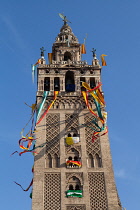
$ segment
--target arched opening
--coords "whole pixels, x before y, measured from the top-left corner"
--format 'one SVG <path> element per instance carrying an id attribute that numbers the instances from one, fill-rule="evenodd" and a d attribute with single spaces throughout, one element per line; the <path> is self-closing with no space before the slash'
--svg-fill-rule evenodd
<path id="1" fill-rule="evenodd" d="M 64 61 L 66 61 L 71 60 L 71 53 L 69 52 L 65 52 L 64 55 Z"/>
<path id="2" fill-rule="evenodd" d="M 70 186 L 69 184 L 69 190 L 74 190 L 72 183 Z"/>
<path id="3" fill-rule="evenodd" d="M 90 153 L 89 155 L 88 162 L 89 168 L 94 167 L 94 160 L 92 155 Z"/>
<path id="4" fill-rule="evenodd" d="M 74 132 L 73 137 L 77 137 L 77 134 L 75 133 Z"/>
<path id="5" fill-rule="evenodd" d="M 59 77 L 55 77 L 54 80 L 54 91 L 60 91 L 60 81 Z"/>
<path id="6" fill-rule="evenodd" d="M 75 190 L 80 190 L 80 186 L 77 184 L 76 183 Z"/>
<path id="7" fill-rule="evenodd" d="M 74 161 L 78 161 L 79 158 L 76 156 L 74 157 Z"/>
<path id="8" fill-rule="evenodd" d="M 75 90 L 74 74 L 74 72 L 70 71 L 69 71 L 67 71 L 65 77 L 65 91 L 70 92 L 74 92 Z"/>
<path id="9" fill-rule="evenodd" d="M 85 77 L 80 77 L 81 90 L 82 91 L 86 91 L 86 88 L 82 86 L 82 82 L 85 82 Z"/>
<path id="10" fill-rule="evenodd" d="M 71 137 L 71 134 L 69 132 L 68 137 Z"/>
<path id="11" fill-rule="evenodd" d="M 69 156 L 68 160 L 72 160 L 72 158 L 73 157 Z"/>
<path id="12" fill-rule="evenodd" d="M 102 164 L 101 159 L 97 153 L 95 156 L 95 166 L 100 168 L 101 166 L 102 168 Z"/>
<path id="13" fill-rule="evenodd" d="M 52 168 L 52 159 L 50 154 L 48 154 L 46 158 L 46 168 Z"/>
<path id="14" fill-rule="evenodd" d="M 54 168 L 58 168 L 59 166 L 59 159 L 57 155 L 55 153 L 53 161 L 53 166 Z"/>
<path id="15" fill-rule="evenodd" d="M 92 90 L 95 86 L 96 87 L 95 77 L 91 77 L 90 80 L 90 86 Z"/>
<path id="16" fill-rule="evenodd" d="M 49 91 L 50 89 L 50 78 L 49 77 L 45 77 L 44 82 L 44 91 Z"/>

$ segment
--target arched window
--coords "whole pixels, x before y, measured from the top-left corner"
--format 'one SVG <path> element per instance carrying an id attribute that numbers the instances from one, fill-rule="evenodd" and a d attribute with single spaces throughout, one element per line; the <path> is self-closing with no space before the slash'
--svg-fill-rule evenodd
<path id="1" fill-rule="evenodd" d="M 101 159 L 97 153 L 95 156 L 95 166 L 98 167 L 102 167 L 102 164 Z"/>
<path id="2" fill-rule="evenodd" d="M 57 155 L 55 153 L 53 161 L 53 166 L 54 168 L 58 168 L 59 166 L 59 159 Z"/>
<path id="3" fill-rule="evenodd" d="M 71 137 L 71 134 L 69 132 L 68 137 Z"/>
<path id="4" fill-rule="evenodd" d="M 48 154 L 46 158 L 46 168 L 52 168 L 52 159 L 50 154 Z"/>
<path id="5" fill-rule="evenodd" d="M 44 82 L 44 91 L 49 91 L 50 89 L 50 78 L 49 77 L 45 77 Z"/>
<path id="6" fill-rule="evenodd" d="M 54 91 L 60 91 L 60 81 L 59 77 L 55 77 L 54 80 Z"/>
<path id="7" fill-rule="evenodd" d="M 65 52 L 64 55 L 64 61 L 66 61 L 71 60 L 71 53 L 69 52 Z"/>
<path id="8" fill-rule="evenodd" d="M 90 80 L 90 86 L 92 90 L 95 86 L 96 87 L 95 77 L 91 77 Z"/>
<path id="9" fill-rule="evenodd" d="M 78 161 L 78 157 L 76 155 L 74 158 L 74 161 Z"/>
<path id="10" fill-rule="evenodd" d="M 70 155 L 68 159 L 71 160 L 72 160 L 72 157 Z"/>
<path id="11" fill-rule="evenodd" d="M 86 91 L 86 88 L 82 86 L 82 82 L 85 82 L 85 77 L 80 77 L 81 90 L 82 91 Z"/>
<path id="12" fill-rule="evenodd" d="M 72 183 L 70 186 L 69 184 L 69 190 L 74 190 Z"/>
<path id="13" fill-rule="evenodd" d="M 67 71 L 65 77 L 65 91 L 70 92 L 74 92 L 75 90 L 75 85 L 74 76 L 74 72 L 70 71 Z"/>
<path id="14" fill-rule="evenodd" d="M 74 132 L 73 137 L 77 137 L 77 134 L 75 133 Z"/>
<path id="15" fill-rule="evenodd" d="M 90 153 L 89 155 L 88 162 L 89 168 L 94 167 L 94 160 L 92 155 Z"/>
<path id="16" fill-rule="evenodd" d="M 78 184 L 77 185 L 76 183 L 75 190 L 80 190 L 80 188 Z"/>

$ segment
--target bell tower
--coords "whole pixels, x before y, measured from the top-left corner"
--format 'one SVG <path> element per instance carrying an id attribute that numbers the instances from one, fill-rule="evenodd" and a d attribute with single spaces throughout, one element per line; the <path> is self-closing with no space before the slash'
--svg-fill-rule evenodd
<path id="1" fill-rule="evenodd" d="M 37 70 L 38 79 L 37 100 L 38 109 L 42 105 L 40 112 L 37 117 L 36 147 L 40 145 L 34 159 L 34 174 L 32 204 L 32 210 L 96 210 L 100 209 L 105 210 L 122 210 L 117 193 L 112 165 L 112 160 L 110 152 L 110 147 L 107 132 L 101 131 L 103 118 L 97 115 L 98 110 L 102 114 L 105 110 L 105 106 L 102 104 L 98 107 L 94 96 L 96 95 L 94 91 L 98 87 L 99 98 L 103 98 L 102 90 L 100 85 L 101 79 L 101 67 L 93 48 L 93 56 L 92 65 L 87 64 L 87 62 L 81 60 L 82 55 L 85 51 L 84 46 L 79 43 L 77 38 L 73 33 L 71 27 L 65 21 L 52 47 L 52 53 L 48 53 L 49 59 L 49 64 L 45 64 L 44 52 Z M 100 130 L 99 133 L 94 131 Z"/>

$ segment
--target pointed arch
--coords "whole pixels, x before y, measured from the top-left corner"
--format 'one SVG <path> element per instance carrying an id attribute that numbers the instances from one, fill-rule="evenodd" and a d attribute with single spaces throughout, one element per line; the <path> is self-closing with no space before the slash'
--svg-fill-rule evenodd
<path id="1" fill-rule="evenodd" d="M 54 168 L 58 168 L 59 166 L 59 159 L 56 153 L 53 158 L 53 166 Z"/>
<path id="2" fill-rule="evenodd" d="M 46 157 L 46 168 L 52 168 L 52 158 L 50 154 L 49 153 Z"/>
<path id="3" fill-rule="evenodd" d="M 101 159 L 97 153 L 95 156 L 95 166 L 100 168 L 101 166 L 102 168 L 102 163 Z"/>
<path id="4" fill-rule="evenodd" d="M 92 155 L 90 154 L 89 153 L 88 160 L 88 164 L 89 168 L 95 167 L 94 166 L 94 160 Z"/>

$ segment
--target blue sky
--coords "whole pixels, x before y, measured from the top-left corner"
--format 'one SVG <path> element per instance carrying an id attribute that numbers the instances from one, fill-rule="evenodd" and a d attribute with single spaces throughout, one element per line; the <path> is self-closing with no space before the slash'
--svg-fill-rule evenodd
<path id="1" fill-rule="evenodd" d="M 26 189 L 32 177 L 31 169 L 33 162 L 33 157 L 30 153 L 20 157 L 16 154 L 10 157 L 11 153 L 18 149 L 18 141 L 20 137 L 20 132 L 30 117 L 30 108 L 25 105 L 24 102 L 31 104 L 35 102 L 36 85 L 32 84 L 31 75 L 31 64 L 34 64 L 40 56 L 40 47 L 44 46 L 46 50 L 46 54 L 51 51 L 52 45 L 62 25 L 62 21 L 57 13 L 64 13 L 72 23 L 71 26 L 80 43 L 82 43 L 86 33 L 89 35 L 86 41 L 87 54 L 83 56 L 83 60 L 87 60 L 90 65 L 92 58 L 91 50 L 93 47 L 97 49 L 97 58 L 102 54 L 108 55 L 106 58 L 108 66 L 102 69 L 102 76 L 103 88 L 107 105 L 109 134 L 116 182 L 120 198 L 123 206 L 128 210 L 140 209 L 140 204 L 139 200 L 140 194 L 140 166 L 140 157 L 139 153 L 140 141 L 139 128 L 140 124 L 139 119 L 139 105 L 140 101 L 139 96 L 140 84 L 139 80 L 140 74 L 139 64 L 140 48 L 140 1 L 120 0 L 115 1 L 109 0 L 89 0 L 85 1 L 81 0 L 73 0 L 69 1 L 59 0 L 46 1 L 30 0 L 19 1 L 15 0 L 10 1 L 6 0 L 1 2 L 0 13 L 0 25 L 1 29 L 0 40 L 1 74 L 0 80 L 1 96 L 0 104 L 1 110 L 0 126 L 1 124 L 0 143 L 1 151 L 0 156 L 1 160 L 0 197 L 1 209 L 10 210 L 31 210 L 31 201 L 29 197 L 29 192 L 25 193 L 16 185 L 12 181 L 20 182 Z"/>

